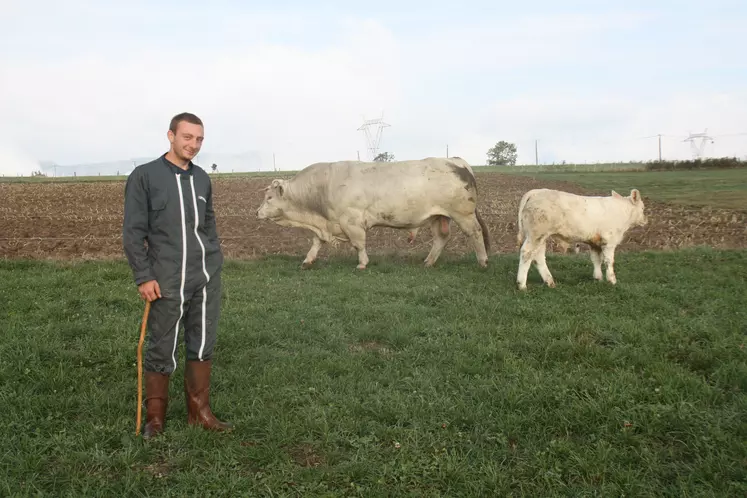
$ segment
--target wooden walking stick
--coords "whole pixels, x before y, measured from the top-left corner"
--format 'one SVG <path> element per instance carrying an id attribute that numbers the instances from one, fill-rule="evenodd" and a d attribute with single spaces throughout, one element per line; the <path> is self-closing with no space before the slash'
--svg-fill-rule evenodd
<path id="1" fill-rule="evenodd" d="M 136 436 L 139 436 L 141 428 L 142 395 L 142 351 L 145 335 L 148 316 L 150 311 L 151 303 L 150 301 L 146 301 L 145 308 L 142 320 L 137 354 L 138 366 L 138 383 L 137 416 Z"/>

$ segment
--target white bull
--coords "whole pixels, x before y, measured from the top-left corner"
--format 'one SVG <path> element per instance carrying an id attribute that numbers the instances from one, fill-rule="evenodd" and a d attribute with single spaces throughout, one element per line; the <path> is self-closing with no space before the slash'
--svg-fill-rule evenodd
<path id="1" fill-rule="evenodd" d="M 526 289 L 527 274 L 533 260 L 542 279 L 550 287 L 555 287 L 555 282 L 547 266 L 545 255 L 547 238 L 552 236 L 569 245 L 581 242 L 590 245 L 590 254 L 594 269 L 593 277 L 597 280 L 602 280 L 602 260 L 607 266 L 606 276 L 609 282 L 615 285 L 614 260 L 615 250 L 631 227 L 645 225 L 647 221 L 640 192 L 636 189 L 631 190 L 630 196 L 624 197 L 614 191 L 608 196 L 585 196 L 549 189 L 533 189 L 524 194 L 520 202 L 518 213 L 518 231 L 517 242 L 521 244 L 517 283 L 519 290 Z"/>
<path id="2" fill-rule="evenodd" d="M 303 268 L 314 263 L 322 244 L 337 240 L 351 243 L 358 253 L 358 269 L 365 269 L 369 261 L 366 249 L 366 234 L 369 228 L 378 226 L 412 230 L 429 223 L 433 234 L 433 245 L 425 261 L 426 266 L 434 265 L 450 236 L 449 219 L 454 220 L 472 241 L 479 266 L 487 267 L 489 244 L 488 230 L 477 211 L 477 187 L 474 174 L 469 164 L 461 158 L 425 158 L 427 159 L 391 162 L 372 162 L 344 161 L 315 163 L 305 168 L 290 180 L 274 179 L 266 189 L 264 199 L 257 212 L 258 219 L 268 219 L 282 226 L 306 228 L 314 234 L 312 245 L 303 262 Z"/>

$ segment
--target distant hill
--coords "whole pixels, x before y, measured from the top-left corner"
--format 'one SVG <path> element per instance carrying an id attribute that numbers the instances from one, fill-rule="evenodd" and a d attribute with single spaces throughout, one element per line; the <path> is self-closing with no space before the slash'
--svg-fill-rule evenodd
<path id="1" fill-rule="evenodd" d="M 42 172 L 49 176 L 89 176 L 127 175 L 138 165 L 148 163 L 159 156 L 152 156 L 102 162 L 60 165 L 52 161 L 41 161 L 40 165 Z M 216 164 L 218 172 L 224 173 L 228 172 L 261 171 L 263 164 L 261 153 L 254 151 L 236 154 L 202 153 L 193 161 L 208 172 L 212 172 L 212 164 Z"/>

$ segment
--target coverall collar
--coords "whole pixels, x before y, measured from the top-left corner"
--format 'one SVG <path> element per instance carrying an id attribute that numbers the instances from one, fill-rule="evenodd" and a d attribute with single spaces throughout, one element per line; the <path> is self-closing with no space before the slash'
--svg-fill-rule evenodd
<path id="1" fill-rule="evenodd" d="M 184 170 L 173 163 L 166 158 L 166 152 L 161 157 L 163 163 L 169 167 L 174 173 L 181 174 L 193 175 L 194 164 L 191 160 L 188 164 L 188 169 Z"/>

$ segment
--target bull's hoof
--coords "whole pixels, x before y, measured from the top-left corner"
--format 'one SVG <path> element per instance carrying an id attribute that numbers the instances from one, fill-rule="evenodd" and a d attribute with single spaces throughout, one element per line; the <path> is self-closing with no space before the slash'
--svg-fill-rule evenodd
<path id="1" fill-rule="evenodd" d="M 308 262 L 304 261 L 301 266 L 301 269 L 308 269 L 312 267 L 313 266 L 313 262 Z"/>
<path id="2" fill-rule="evenodd" d="M 546 283 L 549 288 L 556 288 L 556 285 L 554 281 L 552 280 Z"/>
<path id="3" fill-rule="evenodd" d="M 358 265 L 357 265 L 356 269 L 360 270 L 364 270 L 366 269 L 366 265 L 360 264 Z"/>
<path id="4" fill-rule="evenodd" d="M 527 288 L 526 284 L 517 283 L 517 287 L 519 291 L 526 291 L 527 289 Z"/>

